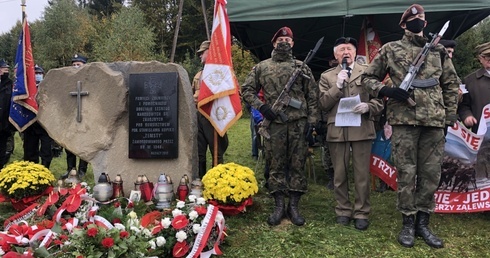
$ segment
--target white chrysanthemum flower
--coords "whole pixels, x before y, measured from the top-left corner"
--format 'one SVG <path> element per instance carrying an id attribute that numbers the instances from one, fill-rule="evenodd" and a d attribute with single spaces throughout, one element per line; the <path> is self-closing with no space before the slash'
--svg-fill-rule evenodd
<path id="1" fill-rule="evenodd" d="M 150 240 L 148 243 L 150 244 L 150 248 L 152 249 L 156 249 L 156 244 L 154 240 Z"/>
<path id="2" fill-rule="evenodd" d="M 115 228 L 121 231 L 124 231 L 126 229 L 124 225 L 120 223 L 115 223 L 114 226 Z"/>
<path id="3" fill-rule="evenodd" d="M 197 196 L 195 195 L 189 195 L 188 198 L 190 202 L 195 202 L 197 198 Z"/>
<path id="4" fill-rule="evenodd" d="M 145 228 L 142 230 L 143 235 L 149 237 L 153 236 L 152 235 L 151 231 L 149 229 Z"/>
<path id="5" fill-rule="evenodd" d="M 170 224 L 171 226 L 171 222 L 170 218 L 167 217 L 161 220 L 161 222 L 162 226 L 166 229 L 169 228 Z"/>
<path id="6" fill-rule="evenodd" d="M 137 214 L 133 211 L 132 210 L 129 214 L 128 212 L 128 216 L 132 219 L 136 219 L 137 218 Z"/>
<path id="7" fill-rule="evenodd" d="M 203 205 L 207 202 L 206 201 L 203 197 L 199 197 L 198 199 L 197 197 L 197 205 Z"/>
<path id="8" fill-rule="evenodd" d="M 193 228 L 192 229 L 194 233 L 194 234 L 198 234 L 200 232 L 201 226 L 200 224 L 193 224 Z"/>
<path id="9" fill-rule="evenodd" d="M 165 246 L 166 240 L 163 236 L 160 236 L 156 238 L 156 245 L 159 247 L 163 246 L 164 244 Z"/>
<path id="10" fill-rule="evenodd" d="M 177 208 L 184 208 L 185 206 L 185 202 L 183 201 L 178 201 L 176 205 Z"/>
<path id="11" fill-rule="evenodd" d="M 179 209 L 174 209 L 172 212 L 173 217 L 175 217 L 179 215 L 182 215 L 183 214 L 181 210 Z"/>
<path id="12" fill-rule="evenodd" d="M 141 231 L 138 227 L 132 226 L 130 228 L 131 232 L 132 230 L 135 234 L 139 234 Z"/>
<path id="13" fill-rule="evenodd" d="M 198 218 L 199 214 L 198 215 L 197 211 L 194 210 L 190 212 L 189 215 L 188 214 L 190 220 L 196 220 L 194 219 Z"/>
<path id="14" fill-rule="evenodd" d="M 186 238 L 187 240 L 187 236 L 186 232 L 185 232 L 181 230 L 177 232 L 175 236 L 176 236 L 178 242 L 183 242 Z"/>

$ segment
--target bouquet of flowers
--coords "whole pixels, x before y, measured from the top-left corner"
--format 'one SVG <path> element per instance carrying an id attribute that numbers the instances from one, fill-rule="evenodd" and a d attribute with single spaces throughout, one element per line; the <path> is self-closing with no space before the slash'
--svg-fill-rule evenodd
<path id="1" fill-rule="evenodd" d="M 16 161 L 3 168 L 0 172 L 0 191 L 3 195 L 8 197 L 12 200 L 21 200 L 21 199 L 40 195 L 46 192 L 52 185 L 55 180 L 54 175 L 45 167 L 39 164 L 27 161 Z"/>
<path id="2" fill-rule="evenodd" d="M 253 171 L 250 168 L 233 163 L 226 163 L 214 167 L 208 171 L 203 178 L 202 181 L 204 188 L 203 193 L 203 197 L 208 200 L 214 200 L 218 203 L 238 206 L 258 192 L 258 184 Z"/>
<path id="3" fill-rule="evenodd" d="M 218 247 L 224 240 L 226 230 L 223 217 L 216 207 L 207 204 L 203 198 L 197 198 L 193 195 L 189 196 L 187 202 L 178 201 L 173 209 L 161 211 L 151 211 L 151 207 L 142 202 L 134 203 L 123 197 L 113 200 L 111 204 L 99 205 L 89 194 L 80 196 L 84 200 L 75 213 L 74 217 L 68 218 L 54 216 L 51 220 L 41 220 L 37 215 L 22 225 L 14 225 L 5 232 L 0 232 L 0 254 L 5 254 L 5 257 L 14 257 L 23 253 L 25 257 L 182 257 L 186 256 L 195 257 L 205 252 L 216 254 L 222 254 Z M 78 185 L 75 189 L 81 189 Z"/>

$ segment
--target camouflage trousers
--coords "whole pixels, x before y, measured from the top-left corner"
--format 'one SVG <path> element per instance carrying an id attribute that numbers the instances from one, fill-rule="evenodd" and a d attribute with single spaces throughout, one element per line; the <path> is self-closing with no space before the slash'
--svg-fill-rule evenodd
<path id="1" fill-rule="evenodd" d="M 306 119 L 302 119 L 283 124 L 271 123 L 269 130 L 270 135 L 270 139 L 264 139 L 264 147 L 270 160 L 268 186 L 271 194 L 275 192 L 280 191 L 286 194 L 290 191 L 303 192 L 307 192 L 307 182 L 304 171 L 306 157 L 308 149 L 304 131 L 306 123 Z"/>
<path id="2" fill-rule="evenodd" d="M 407 215 L 415 214 L 419 211 L 426 212 L 433 212 L 435 205 L 434 194 L 438 187 L 441 174 L 441 166 L 444 153 L 444 147 L 445 141 L 443 128 L 430 127 L 407 125 L 394 125 L 392 137 L 392 153 L 393 161 L 398 173 L 397 178 L 398 187 L 397 194 L 397 208 L 402 214 Z"/>
<path id="3" fill-rule="evenodd" d="M 333 169 L 333 163 L 332 165 L 331 155 L 329 150 L 328 145 L 326 141 L 324 141 L 323 146 L 322 160 L 323 166 L 326 172 L 327 171 L 330 169 Z"/>

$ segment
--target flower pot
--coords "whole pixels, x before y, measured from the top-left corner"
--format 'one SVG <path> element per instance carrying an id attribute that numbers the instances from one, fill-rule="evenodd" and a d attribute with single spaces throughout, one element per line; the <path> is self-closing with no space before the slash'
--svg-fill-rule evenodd
<path id="1" fill-rule="evenodd" d="M 208 202 L 213 205 L 217 207 L 223 214 L 224 215 L 231 216 L 238 215 L 238 214 L 246 211 L 246 206 L 249 206 L 253 204 L 253 202 L 252 197 L 250 197 L 237 205 L 229 204 L 221 204 L 214 200 L 209 200 Z"/>

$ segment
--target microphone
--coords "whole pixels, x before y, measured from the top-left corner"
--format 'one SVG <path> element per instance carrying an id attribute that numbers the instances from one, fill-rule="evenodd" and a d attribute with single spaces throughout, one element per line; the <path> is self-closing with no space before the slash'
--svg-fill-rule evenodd
<path id="1" fill-rule="evenodd" d="M 347 68 L 347 57 L 344 57 L 342 60 L 341 64 L 342 68 L 342 70 L 346 70 Z"/>

